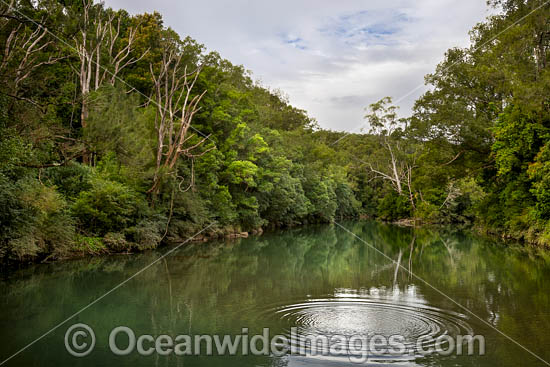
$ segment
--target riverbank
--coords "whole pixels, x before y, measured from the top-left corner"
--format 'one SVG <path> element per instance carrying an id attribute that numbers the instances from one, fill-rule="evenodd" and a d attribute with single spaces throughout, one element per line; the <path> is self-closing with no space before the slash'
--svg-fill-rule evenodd
<path id="1" fill-rule="evenodd" d="M 480 235 L 507 242 L 518 242 L 524 245 L 533 246 L 545 249 L 550 249 L 550 237 L 547 232 L 549 230 L 543 226 L 533 226 L 523 230 L 524 231 L 508 231 L 486 225 L 482 223 L 479 220 L 475 223 L 452 223 L 453 226 L 458 226 L 459 228 L 470 229 Z M 449 223 L 435 222 L 426 222 L 419 218 L 406 218 L 395 221 L 389 222 L 398 226 L 416 228 L 427 226 L 435 226 L 433 227 L 449 225 Z"/>
<path id="2" fill-rule="evenodd" d="M 295 226 L 276 226 L 272 225 L 267 228 L 260 227 L 249 231 L 243 231 L 239 226 L 211 227 L 205 226 L 206 230 L 204 228 L 196 229 L 195 233 L 187 232 L 179 235 L 170 230 L 165 231 L 164 237 L 157 237 L 157 242 L 151 243 L 147 246 L 129 241 L 117 234 L 108 234 L 103 237 L 89 237 L 80 235 L 76 236 L 72 246 L 66 249 L 64 253 L 57 253 L 43 254 L 31 259 L 18 260 L 11 259 L 0 264 L 0 271 L 5 273 L 39 263 L 53 263 L 82 258 L 115 255 L 132 255 L 183 243 L 203 243 L 224 240 L 234 240 L 256 236 L 260 236 L 266 231 L 271 233 L 292 228 L 308 226 L 310 224 L 305 223 Z M 419 218 L 405 218 L 394 221 L 387 221 L 362 215 L 357 218 L 349 218 L 345 220 L 356 220 L 362 222 L 375 222 L 393 225 L 404 228 L 438 230 L 446 229 L 450 226 L 456 230 L 467 230 L 492 240 L 498 240 L 510 245 L 518 243 L 527 246 L 537 247 L 543 249 L 550 249 L 549 243 L 541 241 L 539 237 L 532 237 L 533 233 L 521 233 L 509 234 L 477 224 L 428 222 Z"/>
<path id="3" fill-rule="evenodd" d="M 238 226 L 217 227 L 213 225 L 198 229 L 193 233 L 177 234 L 171 230 L 167 230 L 163 238 L 158 237 L 158 242 L 151 243 L 147 246 L 129 241 L 120 234 L 110 233 L 103 237 L 92 237 L 80 235 L 76 236 L 71 246 L 65 248 L 63 253 L 44 253 L 32 258 L 18 259 L 8 259 L 0 263 L 0 272 L 5 273 L 30 266 L 34 264 L 60 262 L 82 258 L 100 257 L 114 255 L 132 255 L 184 243 L 194 244 L 218 241 L 231 241 L 256 236 L 260 236 L 266 232 L 271 232 L 287 229 L 306 226 L 309 224 L 304 224 L 297 226 L 271 226 L 267 228 L 260 227 L 249 231 L 244 231 Z"/>
<path id="4" fill-rule="evenodd" d="M 73 247 L 62 255 L 47 254 L 25 261 L 10 260 L 0 264 L 0 272 L 6 273 L 40 263 L 54 263 L 83 258 L 101 257 L 115 255 L 134 255 L 183 243 L 196 244 L 217 241 L 231 241 L 256 236 L 260 236 L 265 233 L 275 233 L 293 228 L 307 227 L 309 223 L 298 226 L 287 226 L 255 229 L 251 231 L 243 231 L 235 227 L 229 227 L 209 229 L 204 232 L 199 231 L 186 237 L 164 239 L 156 245 L 145 248 L 137 244 L 126 241 L 111 235 L 100 238 L 95 238 L 79 236 Z M 406 219 L 392 222 L 382 221 L 366 217 L 356 218 L 360 222 L 378 222 L 404 228 L 438 230 L 446 229 L 450 225 L 438 223 L 426 223 L 416 219 Z M 451 226 L 456 230 L 470 230 L 489 239 L 498 240 L 511 244 L 519 242 L 528 245 L 547 248 L 547 246 L 541 246 L 535 243 L 521 240 L 516 238 L 502 236 L 495 233 L 483 230 L 479 227 L 463 224 L 455 224 Z"/>

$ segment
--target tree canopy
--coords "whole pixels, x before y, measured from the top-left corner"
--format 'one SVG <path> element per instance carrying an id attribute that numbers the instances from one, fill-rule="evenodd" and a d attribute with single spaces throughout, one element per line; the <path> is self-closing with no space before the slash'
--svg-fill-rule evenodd
<path id="1" fill-rule="evenodd" d="M 365 117 L 371 129 L 362 135 L 322 130 L 306 112 L 292 106 L 282 91 L 273 90 L 254 81 L 251 72 L 164 25 L 160 13 L 132 15 L 89 0 L 77 1 L 43 0 L 32 1 L 15 0 L 0 5 L 0 258 L 22 261 L 75 254 L 138 250 L 155 247 L 164 242 L 185 239 L 208 226 L 208 237 L 362 216 L 394 221 L 406 219 L 428 223 L 470 223 L 486 231 L 542 244 L 550 245 L 550 77 L 548 61 L 550 42 L 550 6 L 539 0 L 488 1 L 500 12 L 472 28 L 470 47 L 449 49 L 433 73 L 425 77 L 430 90 L 416 101 L 411 116 L 400 119 L 390 97 L 370 104 Z"/>

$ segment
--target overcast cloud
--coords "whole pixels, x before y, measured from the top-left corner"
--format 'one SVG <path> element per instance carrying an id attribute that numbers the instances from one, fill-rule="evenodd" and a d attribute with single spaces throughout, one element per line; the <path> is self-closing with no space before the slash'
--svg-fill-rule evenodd
<path id="1" fill-rule="evenodd" d="M 401 114 L 406 115 L 417 97 L 424 91 L 424 86 L 407 95 L 422 84 L 425 74 L 432 72 L 448 48 L 469 45 L 468 31 L 478 22 L 483 20 L 488 14 L 485 0 L 385 0 L 281 0 L 275 1 L 253 0 L 180 1 L 172 0 L 105 0 L 108 6 L 127 9 L 132 14 L 157 11 L 163 15 L 166 24 L 183 36 L 189 35 L 211 50 L 215 50 L 235 64 L 242 64 L 267 86 L 283 90 L 289 97 L 292 104 L 308 111 L 309 115 L 317 119 L 322 127 L 337 130 L 358 131 L 364 114 L 364 107 L 387 95 L 400 100 Z"/>

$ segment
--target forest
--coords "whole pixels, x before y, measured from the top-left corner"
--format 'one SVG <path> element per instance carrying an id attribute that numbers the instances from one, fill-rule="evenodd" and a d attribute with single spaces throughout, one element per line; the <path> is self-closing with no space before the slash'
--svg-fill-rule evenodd
<path id="1" fill-rule="evenodd" d="M 332 222 L 346 218 L 369 218 L 415 226 L 435 224 L 468 225 L 483 233 L 550 247 L 550 4 L 541 0 L 489 0 L 496 13 L 470 30 L 470 47 L 449 49 L 433 72 L 424 78 L 429 90 L 416 101 L 411 115 L 402 118 L 391 97 L 365 102 L 365 129 L 358 134 L 324 130 L 307 112 L 293 107 L 283 92 L 262 85 L 245 66 L 236 65 L 192 39 L 165 26 L 160 13 L 132 15 L 123 10 L 116 11 L 92 0 L 13 0 L 0 2 L 0 263 L 54 260 L 76 256 L 148 250 L 165 243 L 258 233 L 265 229 Z"/>

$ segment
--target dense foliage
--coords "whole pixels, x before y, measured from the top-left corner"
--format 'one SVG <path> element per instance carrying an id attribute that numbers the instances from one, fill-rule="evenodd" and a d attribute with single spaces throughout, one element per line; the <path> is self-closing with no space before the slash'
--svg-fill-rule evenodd
<path id="1" fill-rule="evenodd" d="M 211 224 L 204 236 L 218 236 L 269 227 L 290 226 L 359 215 L 360 206 L 347 172 L 334 160 L 334 152 L 315 137 L 316 123 L 302 111 L 291 106 L 282 94 L 259 85 L 244 68 L 233 64 L 189 38 L 183 39 L 164 25 L 159 14 L 130 15 L 123 11 L 116 12 L 92 1 L 44 1 L 15 1 L 2 8 L 0 41 L 6 51 L 0 63 L 1 90 L 0 143 L 0 256 L 5 259 L 30 260 L 49 256 L 60 257 L 76 253 L 96 253 L 154 248 L 162 241 L 183 240 Z"/>
<path id="2" fill-rule="evenodd" d="M 550 46 L 550 4 L 537 0 L 492 0 L 487 3 L 501 11 L 475 27 L 471 32 L 471 47 L 450 49 L 434 73 L 425 77 L 430 90 L 418 99 L 410 117 L 398 120 L 390 97 L 371 105 L 366 116 L 374 136 L 353 137 L 356 142 L 342 140 L 339 147 L 355 155 L 357 166 L 353 177 L 361 177 L 365 168 L 380 186 L 369 185 L 359 197 L 369 194 L 379 204 L 370 208 L 371 214 L 391 219 L 412 217 L 421 222 L 474 223 L 483 231 L 548 246 L 550 242 L 550 164 L 549 160 L 550 134 L 550 71 L 548 61 Z"/>
<path id="3" fill-rule="evenodd" d="M 154 248 L 163 241 L 183 240 L 208 226 L 205 236 L 216 236 L 365 215 L 391 221 L 410 219 L 426 222 L 474 223 L 485 230 L 549 245 L 550 239 L 550 136 L 548 51 L 550 46 L 550 7 L 539 0 L 489 1 L 502 11 L 471 31 L 472 45 L 465 49 L 450 49 L 434 73 L 425 78 L 431 89 L 416 102 L 412 116 L 400 119 L 389 97 L 369 106 L 366 118 L 370 130 L 363 134 L 347 134 L 321 130 L 307 112 L 292 107 L 282 93 L 255 83 L 250 72 L 165 26 L 159 13 L 132 16 L 86 0 L 13 0 L 10 5 L 0 4 L 0 258 L 21 261 L 88 253 Z"/>

